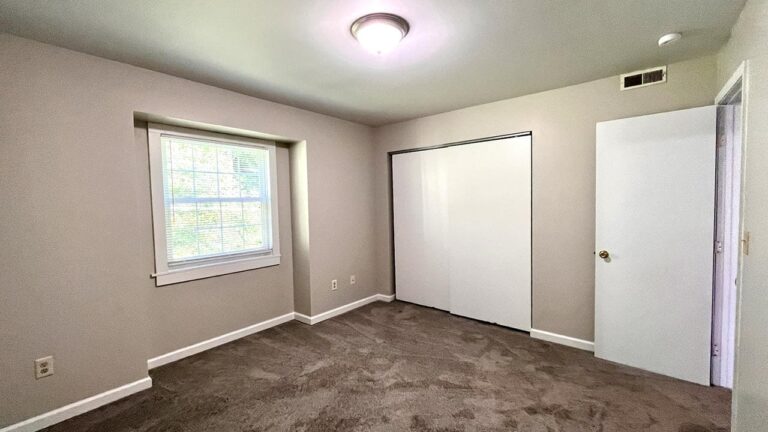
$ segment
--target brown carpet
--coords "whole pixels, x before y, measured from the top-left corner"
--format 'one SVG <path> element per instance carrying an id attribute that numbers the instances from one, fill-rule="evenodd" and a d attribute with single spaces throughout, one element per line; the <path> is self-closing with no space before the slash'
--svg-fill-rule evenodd
<path id="1" fill-rule="evenodd" d="M 376 303 L 313 326 L 291 322 L 152 371 L 153 388 L 54 426 L 48 431 L 342 431 L 601 431 L 605 432 L 654 431 L 696 432 L 729 430 L 730 391 L 687 383 L 596 359 L 590 353 L 531 339 L 527 334 L 450 315 L 440 311 L 400 302 Z"/>

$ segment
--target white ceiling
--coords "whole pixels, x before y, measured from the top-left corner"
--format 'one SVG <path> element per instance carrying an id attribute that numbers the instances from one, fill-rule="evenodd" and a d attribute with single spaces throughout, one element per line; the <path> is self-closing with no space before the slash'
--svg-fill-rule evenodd
<path id="1" fill-rule="evenodd" d="M 367 124 L 378 125 L 583 82 L 646 67 L 687 59 L 714 52 L 725 42 L 745 0 L 299 0 L 1 0 L 0 5 L 0 30 L 29 38 L 260 97 Z M 353 20 L 370 12 L 392 12 L 409 20 L 412 30 L 397 49 L 383 57 L 371 54 L 360 47 L 348 32 Z M 684 33 L 683 41 L 663 49 L 656 46 L 657 37 L 672 30 Z"/>

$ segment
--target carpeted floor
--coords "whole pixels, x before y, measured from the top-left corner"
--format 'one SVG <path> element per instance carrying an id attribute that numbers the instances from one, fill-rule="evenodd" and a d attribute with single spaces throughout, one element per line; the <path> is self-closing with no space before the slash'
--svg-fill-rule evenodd
<path id="1" fill-rule="evenodd" d="M 531 339 L 527 334 L 450 315 L 440 311 L 400 302 L 376 303 L 313 326 L 291 322 L 152 371 L 153 388 L 55 426 L 47 431 L 408 431 L 600 431 L 607 432 L 656 431 L 695 432 L 729 430 L 730 391 L 704 387 L 595 359 L 590 353 Z"/>

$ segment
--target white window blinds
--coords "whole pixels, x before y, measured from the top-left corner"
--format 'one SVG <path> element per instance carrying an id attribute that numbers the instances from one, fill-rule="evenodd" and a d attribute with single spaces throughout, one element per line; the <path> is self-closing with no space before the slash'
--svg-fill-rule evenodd
<path id="1" fill-rule="evenodd" d="M 270 153 L 267 148 L 234 144 L 212 140 L 162 134 L 160 140 L 162 155 L 163 196 L 165 224 L 167 263 L 169 267 L 186 265 L 196 261 L 216 260 L 232 256 L 268 253 L 272 251 L 270 184 Z"/>

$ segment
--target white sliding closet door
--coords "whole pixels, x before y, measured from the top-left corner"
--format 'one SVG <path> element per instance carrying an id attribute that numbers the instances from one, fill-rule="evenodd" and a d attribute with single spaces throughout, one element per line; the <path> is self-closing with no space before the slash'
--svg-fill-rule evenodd
<path id="1" fill-rule="evenodd" d="M 509 139 L 447 148 L 450 174 L 447 179 L 449 201 L 447 206 L 449 247 L 447 253 L 449 260 L 450 295 L 451 313 L 530 331 L 531 313 L 531 136 Z"/>
<path id="2" fill-rule="evenodd" d="M 456 314 L 529 331 L 531 320 L 531 135 L 515 137 L 392 155 L 392 167 L 396 281 L 396 294 L 398 299 L 447 310 Z"/>
<path id="3" fill-rule="evenodd" d="M 447 171 L 442 152 L 421 151 L 392 156 L 392 168 L 396 281 L 396 297 L 401 300 L 445 310 L 450 310 L 449 287 L 449 261 L 444 253 L 448 250 L 447 201 L 446 193 L 447 189 L 446 178 Z"/>

